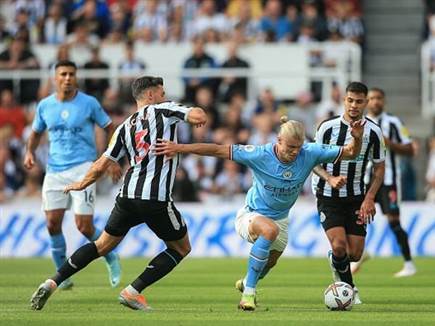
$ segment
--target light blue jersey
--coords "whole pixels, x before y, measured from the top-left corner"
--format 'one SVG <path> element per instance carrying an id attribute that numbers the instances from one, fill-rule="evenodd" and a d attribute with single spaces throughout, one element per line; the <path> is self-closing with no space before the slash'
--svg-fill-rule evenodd
<path id="1" fill-rule="evenodd" d="M 343 147 L 332 145 L 322 145 L 314 143 L 305 143 L 302 147 L 298 155 L 295 160 L 289 163 L 284 163 L 279 160 L 274 150 L 275 144 L 270 143 L 262 146 L 245 145 L 233 145 L 231 149 L 232 156 L 231 159 L 237 162 L 245 165 L 251 168 L 253 175 L 253 185 L 249 190 L 246 197 L 246 204 L 249 209 L 272 219 L 277 220 L 282 219 L 287 217 L 290 209 L 294 204 L 302 188 L 305 181 L 315 166 L 321 163 L 327 163 L 336 161 L 340 156 Z"/>
<path id="2" fill-rule="evenodd" d="M 99 127 L 104 128 L 110 124 L 111 120 L 99 103 L 95 98 L 79 91 L 72 100 L 62 102 L 57 99 L 55 94 L 47 97 L 40 101 L 37 107 L 35 117 L 31 128 L 37 133 L 41 133 L 48 129 L 49 145 L 49 154 L 47 168 L 48 172 L 57 172 L 66 170 L 85 162 L 95 160 L 97 156 L 94 127 L 96 123 Z"/>

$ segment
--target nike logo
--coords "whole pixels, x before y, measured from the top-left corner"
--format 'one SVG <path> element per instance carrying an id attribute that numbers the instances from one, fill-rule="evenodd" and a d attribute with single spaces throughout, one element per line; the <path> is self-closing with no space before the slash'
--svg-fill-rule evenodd
<path id="1" fill-rule="evenodd" d="M 348 271 L 349 267 L 350 266 L 345 266 L 347 267 L 343 270 L 336 270 L 341 273 L 346 273 Z"/>
<path id="2" fill-rule="evenodd" d="M 68 262 L 73 268 L 78 269 L 78 268 L 74 263 L 73 265 L 72 261 L 70 257 L 68 260 Z"/>
<path id="3" fill-rule="evenodd" d="M 149 265 L 148 264 L 147 269 L 150 268 L 148 269 L 152 269 L 155 267 L 153 265 Z"/>

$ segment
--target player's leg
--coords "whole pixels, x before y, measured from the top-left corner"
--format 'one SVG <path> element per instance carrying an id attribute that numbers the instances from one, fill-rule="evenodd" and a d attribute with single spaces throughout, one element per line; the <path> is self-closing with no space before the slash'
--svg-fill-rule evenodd
<path id="1" fill-rule="evenodd" d="M 37 310 L 42 309 L 49 297 L 56 289 L 61 282 L 85 267 L 92 261 L 114 249 L 127 233 L 132 226 L 137 225 L 135 219 L 130 217 L 131 215 L 136 216 L 128 210 L 129 206 L 118 197 L 116 203 L 106 224 L 105 230 L 96 242 L 92 242 L 85 245 L 78 249 L 59 269 L 57 274 L 40 285 L 31 298 L 31 308 Z"/>
<path id="2" fill-rule="evenodd" d="M 42 205 L 45 212 L 48 232 L 50 236 L 50 242 L 53 260 L 57 271 L 65 261 L 66 257 L 66 242 L 62 230 L 62 224 L 65 211 L 69 208 L 70 202 L 70 198 L 68 194 L 64 194 L 62 190 L 64 185 L 63 176 L 63 172 L 58 173 L 47 173 L 44 179 L 42 190 Z M 68 279 L 59 287 L 62 289 L 68 289 L 72 287 L 73 283 Z"/>
<path id="3" fill-rule="evenodd" d="M 356 261 L 360 261 L 362 258 L 364 252 L 365 242 L 365 235 L 358 235 L 348 234 L 347 238 L 348 246 L 348 253 L 350 260 L 354 262 Z M 354 304 L 362 304 L 362 302 L 359 295 L 359 291 L 357 287 L 355 285 L 354 287 Z"/>
<path id="4" fill-rule="evenodd" d="M 151 259 L 144 271 L 129 285 L 121 291 L 119 298 L 120 302 L 130 308 L 143 310 L 145 311 L 150 309 L 144 297 L 140 294 L 143 290 L 161 279 L 169 273 L 190 253 L 191 249 L 187 228 L 184 220 L 181 215 L 172 202 L 165 203 L 161 202 L 153 202 L 147 204 L 149 213 L 144 219 L 151 230 L 161 239 L 165 242 L 167 248 Z M 142 214 L 146 214 L 147 210 L 143 210 Z"/>
<path id="5" fill-rule="evenodd" d="M 266 277 L 266 276 L 272 268 L 276 265 L 278 260 L 282 254 L 284 252 L 271 249 L 269 254 L 269 258 L 267 263 L 260 274 L 259 279 L 260 280 Z M 235 285 L 238 290 L 243 293 L 246 283 L 246 277 L 238 280 Z"/>
<path id="6" fill-rule="evenodd" d="M 75 216 L 75 222 L 78 230 L 90 241 L 95 241 L 101 236 L 101 230 L 95 227 L 93 223 L 93 218 L 95 203 L 95 196 L 96 188 L 95 183 L 83 190 L 71 192 L 72 206 Z M 121 275 L 121 268 L 118 255 L 113 252 L 109 252 L 104 257 L 109 274 L 109 281 L 112 287 L 116 287 L 120 283 Z M 81 166 L 76 169 L 82 169 Z"/>
<path id="7" fill-rule="evenodd" d="M 338 273 L 339 279 L 334 281 L 341 281 L 345 282 L 354 287 L 353 279 L 350 270 L 350 261 L 349 257 L 347 253 L 347 241 L 346 232 L 344 227 L 333 227 L 326 230 L 326 234 L 328 239 L 331 246 L 331 251 L 329 256 L 331 264 L 337 273 Z"/>
<path id="8" fill-rule="evenodd" d="M 38 310 L 42 309 L 49 297 L 61 283 L 87 266 L 91 262 L 101 256 L 106 254 L 115 248 L 119 242 L 123 239 L 123 236 L 113 236 L 105 232 L 103 232 L 99 239 L 95 242 L 91 242 L 81 247 L 73 253 L 73 255 L 60 267 L 55 275 L 41 284 L 32 296 L 31 301 L 31 309 Z"/>
<path id="9" fill-rule="evenodd" d="M 405 277 L 414 275 L 417 271 L 412 259 L 409 244 L 408 236 L 406 232 L 402 227 L 400 221 L 400 215 L 398 214 L 388 213 L 387 216 L 390 228 L 391 228 L 401 249 L 401 252 L 404 259 L 404 267 L 398 272 L 393 276 L 398 277 Z"/>

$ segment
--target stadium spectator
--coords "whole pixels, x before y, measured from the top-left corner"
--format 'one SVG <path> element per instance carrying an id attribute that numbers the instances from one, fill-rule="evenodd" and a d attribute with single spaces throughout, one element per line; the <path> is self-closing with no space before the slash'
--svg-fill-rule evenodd
<path id="1" fill-rule="evenodd" d="M 333 3 L 333 9 L 330 13 L 332 14 L 327 18 L 329 32 L 330 31 L 338 31 L 342 35 L 344 39 L 354 42 L 358 44 L 363 45 L 364 39 L 364 27 L 362 21 L 360 17 L 356 16 L 352 6 L 349 6 L 349 1 L 338 1 Z"/>
<path id="2" fill-rule="evenodd" d="M 134 79 L 134 75 L 142 72 L 146 67 L 145 63 L 141 60 L 135 57 L 134 48 L 134 44 L 131 40 L 125 44 L 125 57 L 122 62 L 118 63 L 118 69 L 119 73 L 125 75 L 120 77 L 120 91 L 121 97 L 123 101 L 130 104 L 134 102 L 134 100 L 132 96 L 130 87 L 131 83 Z"/>
<path id="3" fill-rule="evenodd" d="M 223 41 L 227 40 L 230 32 L 231 25 L 230 21 L 224 14 L 217 12 L 216 7 L 216 2 L 213 0 L 203 0 L 200 4 L 198 9 L 197 14 L 192 23 L 193 31 L 194 35 L 202 37 L 205 37 L 205 35 L 209 30 L 214 31 L 217 35 L 218 39 Z"/>
<path id="4" fill-rule="evenodd" d="M 315 0 L 304 0 L 302 4 L 302 8 L 301 13 L 297 18 L 293 33 L 296 39 L 299 39 L 300 35 L 303 34 L 303 28 L 307 28 L 308 25 L 313 30 L 309 33 L 313 39 L 317 41 L 324 41 L 327 37 L 328 33 L 328 29 L 326 21 L 319 13 Z"/>
<path id="5" fill-rule="evenodd" d="M 42 43 L 53 44 L 61 44 L 66 41 L 67 23 L 67 19 L 63 15 L 63 8 L 60 3 L 54 2 L 49 8 L 48 13 L 48 17 L 44 21 L 42 30 L 41 41 Z"/>
<path id="6" fill-rule="evenodd" d="M 194 100 L 195 105 L 201 107 L 205 112 L 207 114 L 210 127 L 214 130 L 220 125 L 220 114 L 218 110 L 213 92 L 210 87 L 204 86 L 200 86 L 197 90 L 195 96 L 195 102 Z"/>
<path id="7" fill-rule="evenodd" d="M 247 96 L 248 79 L 245 77 L 240 77 L 229 74 L 229 75 L 221 79 L 219 90 L 221 97 L 226 104 L 234 94 L 238 93 L 245 97 Z M 248 68 L 250 67 L 249 63 L 238 56 L 238 44 L 235 42 L 229 42 L 228 47 L 228 52 L 227 59 L 223 63 L 221 67 L 224 68 Z"/>
<path id="8" fill-rule="evenodd" d="M 322 102 L 318 106 L 316 110 L 316 126 L 320 124 L 321 122 L 334 116 L 339 115 L 343 113 L 343 106 L 341 90 L 337 82 L 333 82 L 331 89 L 330 97 L 326 99 L 322 99 Z"/>
<path id="9" fill-rule="evenodd" d="M 275 98 L 275 96 L 271 88 L 265 88 L 261 90 L 260 95 L 255 106 L 254 111 L 254 117 L 259 114 L 266 113 L 273 116 L 274 125 L 278 124 L 280 117 L 283 112 L 283 106 Z"/>
<path id="10" fill-rule="evenodd" d="M 85 92 L 95 97 L 101 102 L 104 92 L 110 87 L 108 78 L 95 78 L 87 77 L 84 81 L 84 88 Z M 94 69 L 106 70 L 108 75 L 109 65 L 100 58 L 99 49 L 98 47 L 93 47 L 91 50 L 91 60 L 85 63 L 83 67 L 85 71 L 90 72 Z"/>
<path id="11" fill-rule="evenodd" d="M 246 192 L 250 185 L 246 188 L 246 179 L 244 175 L 241 171 L 240 166 L 236 162 L 229 160 L 224 160 L 223 167 L 222 171 L 217 174 L 213 187 L 213 193 L 220 195 L 223 200 L 229 201 L 234 200 L 236 195 Z"/>
<path id="12" fill-rule="evenodd" d="M 9 124 L 12 128 L 14 136 L 18 139 L 21 139 L 26 122 L 26 117 L 23 108 L 16 103 L 11 90 L 5 88 L 0 94 L 0 128 L 1 128 Z"/>
<path id="13" fill-rule="evenodd" d="M 288 115 L 289 119 L 299 121 L 303 123 L 306 131 L 306 135 L 309 140 L 313 140 L 316 129 L 316 107 L 313 102 L 313 95 L 307 91 L 303 91 L 296 95 L 296 103 L 290 107 L 288 111 Z"/>
<path id="14" fill-rule="evenodd" d="M 159 2 L 156 0 L 149 0 L 145 2 L 145 7 L 142 13 L 135 17 L 133 32 L 135 39 L 143 41 L 147 43 L 157 41 L 163 42 L 167 40 L 168 34 L 168 25 L 167 20 L 166 11 L 159 10 Z"/>
<path id="15" fill-rule="evenodd" d="M 17 69 L 39 69 L 39 64 L 35 56 L 27 46 L 25 41 L 21 39 L 14 39 L 6 50 L 0 53 L 0 69 L 6 69 L 10 70 Z M 39 79 L 24 79 L 19 81 L 19 103 L 26 104 L 33 101 L 36 97 L 39 85 Z M 0 80 L 0 89 L 5 89 L 14 90 L 12 80 Z"/>
<path id="16" fill-rule="evenodd" d="M 89 32 L 88 25 L 84 24 L 76 24 L 72 33 L 68 35 L 66 40 L 67 44 L 71 47 L 78 48 L 79 51 L 98 46 L 100 41 L 97 35 L 93 34 Z"/>
<path id="17" fill-rule="evenodd" d="M 183 67 L 186 68 L 194 69 L 203 68 L 212 68 L 216 67 L 215 60 L 209 55 L 205 51 L 204 46 L 205 46 L 203 38 L 197 36 L 192 40 L 193 51 L 192 55 L 185 60 Z M 185 88 L 184 97 L 184 101 L 189 103 L 193 103 L 196 97 L 196 93 L 199 87 L 202 86 L 210 87 L 214 91 L 216 87 L 216 79 L 207 77 L 184 77 Z"/>
<path id="18" fill-rule="evenodd" d="M 253 130 L 251 135 L 247 143 L 253 145 L 263 145 L 272 142 L 276 139 L 276 133 L 272 130 L 274 129 L 275 121 L 273 120 L 273 116 L 267 113 L 263 113 L 258 115 L 252 120 L 253 126 Z"/>
<path id="19" fill-rule="evenodd" d="M 119 31 L 125 35 L 129 32 L 131 26 L 132 20 L 132 16 L 131 9 L 128 5 L 128 1 L 120 1 L 112 4 L 109 8 L 111 16 L 111 32 L 115 31 Z"/>
<path id="20" fill-rule="evenodd" d="M 267 0 L 266 4 L 264 9 L 263 16 L 260 20 L 260 39 L 266 42 L 271 42 L 292 41 L 293 26 L 291 24 L 282 13 L 282 8 L 280 0 Z"/>
<path id="21" fill-rule="evenodd" d="M 232 1 L 229 6 L 231 6 L 231 3 L 237 3 L 238 7 L 236 13 L 232 18 L 233 28 L 232 34 L 232 39 L 236 41 L 240 44 L 244 43 L 253 42 L 258 38 L 260 29 L 259 22 L 259 15 L 255 14 L 258 3 L 258 1 L 238 0 L 240 1 Z"/>
<path id="22" fill-rule="evenodd" d="M 174 201 L 187 202 L 195 202 L 199 201 L 196 185 L 190 180 L 187 171 L 182 166 L 177 169 L 174 183 L 173 196 Z"/>
<path id="23" fill-rule="evenodd" d="M 166 101 L 162 78 L 144 76 L 135 80 L 132 85 L 132 92 L 137 102 L 137 111 L 116 129 L 113 140 L 105 152 L 92 166 L 81 181 L 73 183 L 65 187 L 65 192 L 82 190 L 91 185 L 109 168 L 114 166 L 124 155 L 129 158 L 131 167 L 127 173 L 113 209 L 102 235 L 94 242 L 82 246 L 59 268 L 57 273 L 40 285 L 31 298 L 31 308 L 37 310 L 42 309 L 48 298 L 64 280 L 83 269 L 92 261 L 114 249 L 122 240 L 132 227 L 142 224 L 148 225 L 155 235 L 165 242 L 166 248 L 150 261 L 146 269 L 134 281 L 121 291 L 119 298 L 120 303 L 132 309 L 146 311 L 150 309 L 144 296 L 140 294 L 144 289 L 156 282 L 173 270 L 191 250 L 186 223 L 174 205 L 171 196 L 173 180 L 178 163 L 178 156 L 166 160 L 162 157 L 158 157 L 150 150 L 150 146 L 156 144 L 158 138 L 171 134 L 170 139 L 175 140 L 177 122 L 185 121 L 196 127 L 204 125 L 207 117 L 200 108 L 188 108 L 173 102 Z M 152 165 L 157 177 L 152 177 L 146 182 L 147 173 Z M 138 141 L 132 146 L 130 140 L 133 133 Z M 133 186 L 134 192 L 128 191 Z M 162 121 L 156 124 L 152 121 Z"/>
<path id="24" fill-rule="evenodd" d="M 78 230 L 91 241 L 98 239 L 100 232 L 93 224 L 93 217 L 95 193 L 95 185 L 73 194 L 67 194 L 62 191 L 63 187 L 70 182 L 82 178 L 97 155 L 94 132 L 95 125 L 105 129 L 109 135 L 114 131 L 111 121 L 96 99 L 77 90 L 76 65 L 70 61 L 60 61 L 55 68 L 55 74 L 56 92 L 39 102 L 32 125 L 32 130 L 28 139 L 24 162 L 24 167 L 30 170 L 36 165 L 35 151 L 45 130 L 49 133 L 50 148 L 47 170 L 44 180 L 42 201 L 46 218 L 53 258 L 56 268 L 60 267 L 66 259 L 66 245 L 62 230 L 62 221 L 66 210 L 72 208 Z M 118 258 L 115 253 L 108 253 L 105 257 L 109 274 L 110 283 L 114 287 L 120 283 L 120 267 Z M 121 171 L 118 165 L 107 171 L 115 181 L 119 180 Z M 72 285 L 71 280 L 66 280 L 61 287 L 69 289 Z M 63 104 L 68 101 L 68 105 Z"/>
<path id="25" fill-rule="evenodd" d="M 72 13 L 70 17 L 71 23 L 75 27 L 79 25 L 86 27 L 88 33 L 98 36 L 99 39 L 103 39 L 109 32 L 111 27 L 110 22 L 110 12 L 107 4 L 105 0 L 80 0 L 73 3 L 72 8 Z"/>

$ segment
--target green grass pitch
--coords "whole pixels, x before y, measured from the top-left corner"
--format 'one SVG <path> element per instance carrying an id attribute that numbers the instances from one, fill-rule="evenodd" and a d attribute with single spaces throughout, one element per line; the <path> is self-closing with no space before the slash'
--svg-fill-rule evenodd
<path id="1" fill-rule="evenodd" d="M 94 262 L 73 278 L 75 285 L 72 291 L 58 291 L 51 297 L 42 311 L 32 311 L 29 307 L 29 298 L 38 285 L 53 273 L 53 265 L 49 259 L 0 259 L 0 325 L 79 325 L 83 326 L 104 325 L 260 325 L 268 326 L 285 325 L 402 325 L 414 326 L 422 324 L 435 325 L 435 258 L 422 258 L 415 260 L 419 271 L 413 278 L 395 279 L 391 275 L 402 267 L 401 258 L 381 259 L 370 259 L 355 278 L 364 304 L 353 308 L 351 312 L 329 312 L 323 304 L 323 291 L 332 281 L 327 259 L 282 259 L 266 279 L 260 282 L 258 292 L 259 308 L 254 312 L 238 311 L 237 306 L 240 296 L 234 287 L 234 282 L 244 274 L 247 259 L 200 259 L 188 258 L 168 276 L 144 292 L 154 311 L 147 313 L 133 311 L 118 304 L 117 297 L 120 289 L 110 289 L 103 261 Z M 133 280 L 144 268 L 148 259 L 122 259 L 123 273 L 122 287 Z"/>

